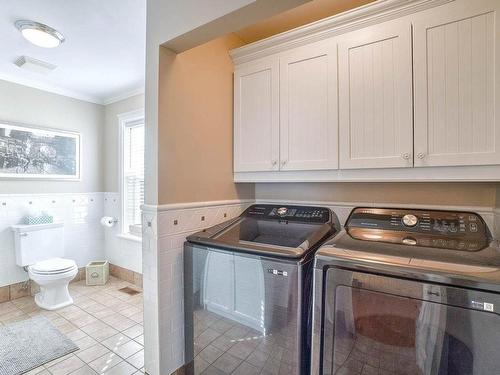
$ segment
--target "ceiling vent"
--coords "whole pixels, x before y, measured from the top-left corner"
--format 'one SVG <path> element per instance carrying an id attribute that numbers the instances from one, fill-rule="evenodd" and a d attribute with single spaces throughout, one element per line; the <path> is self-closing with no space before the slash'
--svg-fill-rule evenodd
<path id="1" fill-rule="evenodd" d="M 43 74 L 47 74 L 54 70 L 58 66 L 39 60 L 26 56 L 21 56 L 13 63 L 21 68 L 34 72 Z"/>

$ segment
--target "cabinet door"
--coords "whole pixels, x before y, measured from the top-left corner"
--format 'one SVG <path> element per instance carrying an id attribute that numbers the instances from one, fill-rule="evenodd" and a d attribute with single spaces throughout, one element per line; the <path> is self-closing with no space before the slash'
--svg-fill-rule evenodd
<path id="1" fill-rule="evenodd" d="M 500 50 L 499 46 L 500 24 L 498 13 L 500 6 L 498 1 L 479 0 L 475 1 L 458 1 L 418 15 L 414 22 L 414 74 L 415 96 L 415 166 L 446 166 L 500 164 Z"/>
<path id="2" fill-rule="evenodd" d="M 267 59 L 254 63 L 247 64 L 236 68 L 234 82 L 234 171 L 238 172 L 278 170 L 279 144 L 279 59 Z"/>
<path id="3" fill-rule="evenodd" d="M 338 168 L 338 135 L 337 112 L 337 75 L 335 43 L 329 40 L 296 49 L 282 56 L 280 60 L 280 170 L 309 170 L 332 169 Z"/>
<path id="4" fill-rule="evenodd" d="M 413 166 L 412 70 L 411 47 L 411 26 L 408 21 L 396 20 L 373 26 L 341 36 L 338 47 L 339 59 L 339 101 L 340 169 L 359 168 L 376 168 L 409 167 Z"/>

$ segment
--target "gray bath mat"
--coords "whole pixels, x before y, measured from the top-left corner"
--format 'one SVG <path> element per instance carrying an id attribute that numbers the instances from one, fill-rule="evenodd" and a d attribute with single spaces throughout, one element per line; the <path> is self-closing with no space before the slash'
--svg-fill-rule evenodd
<path id="1" fill-rule="evenodd" d="M 37 316 L 26 320 L 9 324 L 5 326 L 0 326 L 0 375 L 14 375 L 21 374 L 74 351 L 78 350 L 78 347 L 69 339 L 54 327 L 47 318 L 41 316 Z"/>

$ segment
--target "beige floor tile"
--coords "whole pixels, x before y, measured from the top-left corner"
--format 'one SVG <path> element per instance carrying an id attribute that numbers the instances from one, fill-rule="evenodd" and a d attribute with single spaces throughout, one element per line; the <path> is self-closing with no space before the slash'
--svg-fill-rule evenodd
<path id="1" fill-rule="evenodd" d="M 98 373 L 95 371 L 90 367 L 86 365 L 71 373 L 70 375 L 95 375 Z"/>
<path id="2" fill-rule="evenodd" d="M 62 333 L 67 334 L 73 331 L 78 330 L 78 327 L 74 325 L 70 322 L 69 321 L 56 328 Z"/>
<path id="3" fill-rule="evenodd" d="M 108 375 L 130 375 L 136 372 L 138 370 L 127 362 L 122 362 L 117 365 L 113 367 L 108 371 L 103 374 Z"/>
<path id="4" fill-rule="evenodd" d="M 98 373 L 102 374 L 110 369 L 114 366 L 123 361 L 116 353 L 110 352 L 99 358 L 89 363 L 89 366 Z"/>
<path id="5" fill-rule="evenodd" d="M 115 349 L 119 346 L 124 344 L 130 341 L 130 338 L 122 333 L 119 333 L 107 339 L 102 341 L 102 344 L 111 350 Z"/>
<path id="6" fill-rule="evenodd" d="M 123 331 L 122 333 L 131 338 L 135 338 L 143 334 L 143 326 L 138 324 L 135 325 Z"/>
<path id="7" fill-rule="evenodd" d="M 127 358 L 127 362 L 131 364 L 138 369 L 140 369 L 144 367 L 144 350 L 140 350 L 140 351 Z"/>
<path id="8" fill-rule="evenodd" d="M 89 314 L 86 314 L 86 315 L 79 317 L 75 319 L 71 319 L 72 324 L 80 328 L 94 322 L 98 321 L 99 320 Z"/>
<path id="9" fill-rule="evenodd" d="M 134 341 L 130 341 L 126 343 L 114 348 L 113 351 L 119 355 L 121 357 L 125 359 L 129 357 L 143 349 L 142 345 L 141 345 Z"/>
<path id="10" fill-rule="evenodd" d="M 67 375 L 84 366 L 84 362 L 76 356 L 72 355 L 72 356 L 52 366 L 48 367 L 49 372 L 54 375 Z"/>
<path id="11" fill-rule="evenodd" d="M 41 366 L 36 368 L 32 370 L 31 370 L 24 374 L 25 375 L 40 375 L 44 374 L 44 370 L 48 375 L 50 373 L 44 368 L 46 367 Z"/>
<path id="12" fill-rule="evenodd" d="M 89 333 L 89 335 L 98 341 L 102 341 L 118 333 L 118 331 L 108 326 L 100 330 Z"/>
<path id="13" fill-rule="evenodd" d="M 100 319 L 106 323 L 119 331 L 123 331 L 136 325 L 136 322 L 118 313 L 114 314 Z"/>
<path id="14" fill-rule="evenodd" d="M 11 311 L 16 310 L 17 310 L 17 308 L 11 301 L 7 302 L 0 303 L 0 315 L 2 315 Z"/>
<path id="15" fill-rule="evenodd" d="M 87 334 L 81 330 L 79 329 L 66 334 L 66 335 L 69 339 L 73 340 L 73 341 L 82 339 L 88 336 L 87 335 Z"/>
<path id="16" fill-rule="evenodd" d="M 89 363 L 102 356 L 108 353 L 109 353 L 109 349 L 104 346 L 100 344 L 96 344 L 85 349 L 77 352 L 75 353 L 80 359 L 86 363 Z"/>
<path id="17" fill-rule="evenodd" d="M 44 367 L 48 368 L 60 362 L 73 356 L 75 355 L 73 353 L 69 353 L 71 354 L 68 354 L 59 358 L 53 360 L 45 364 Z"/>
<path id="18" fill-rule="evenodd" d="M 90 324 L 83 327 L 82 326 L 82 331 L 83 331 L 88 334 L 91 333 L 107 328 L 109 326 L 103 322 L 99 321 L 97 321 Z"/>
<path id="19" fill-rule="evenodd" d="M 134 341 L 135 341 L 144 346 L 144 335 L 141 335 L 135 338 L 134 337 Z"/>
<path id="20" fill-rule="evenodd" d="M 82 306 L 82 310 L 83 309 L 87 312 L 95 316 L 95 312 L 96 313 L 108 308 L 106 306 L 101 304 L 97 302 L 92 300 L 92 303 L 87 306 Z"/>
<path id="21" fill-rule="evenodd" d="M 93 346 L 97 345 L 98 343 L 95 339 L 89 336 L 86 336 L 82 338 L 77 340 L 73 340 L 76 345 L 81 349 L 79 350 L 84 350 Z"/>
<path id="22" fill-rule="evenodd" d="M 126 317 L 130 317 L 137 314 L 142 312 L 142 310 L 132 305 L 128 305 L 128 307 L 122 310 L 119 310 L 119 313 Z"/>
<path id="23" fill-rule="evenodd" d="M 103 305 L 100 306 L 104 306 L 104 308 L 98 311 L 92 313 L 92 315 L 99 319 L 101 319 L 107 316 L 109 316 L 115 314 L 116 312 L 109 308 Z"/>
<path id="24" fill-rule="evenodd" d="M 27 315 L 22 311 L 16 308 L 14 309 L 9 311 L 1 315 L 0 316 L 0 321 L 4 322 L 9 321 L 10 321 L 13 319 L 21 317 L 26 317 Z"/>
<path id="25" fill-rule="evenodd" d="M 30 318 L 29 315 L 24 314 L 19 316 L 18 316 L 3 320 L 2 323 L 5 325 L 16 322 L 22 321 Z"/>
<path id="26" fill-rule="evenodd" d="M 142 325 L 144 318 L 142 310 L 141 312 L 135 314 L 129 317 L 131 319 L 138 323 L 141 323 Z"/>

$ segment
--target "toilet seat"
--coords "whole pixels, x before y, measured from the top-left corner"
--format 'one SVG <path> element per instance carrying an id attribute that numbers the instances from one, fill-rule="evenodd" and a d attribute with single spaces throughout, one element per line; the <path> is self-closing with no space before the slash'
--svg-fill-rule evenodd
<path id="1" fill-rule="evenodd" d="M 29 271 L 34 275 L 59 275 L 67 273 L 77 268 L 76 264 L 73 260 L 61 258 L 54 258 L 42 261 L 41 261 L 34 264 L 29 267 Z"/>

